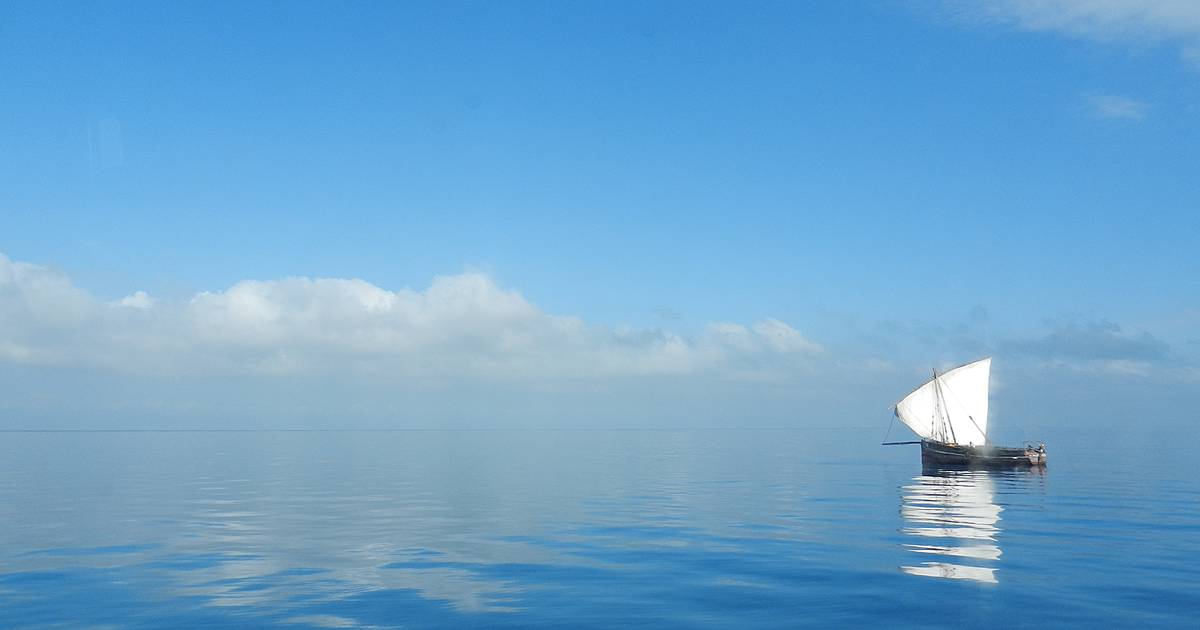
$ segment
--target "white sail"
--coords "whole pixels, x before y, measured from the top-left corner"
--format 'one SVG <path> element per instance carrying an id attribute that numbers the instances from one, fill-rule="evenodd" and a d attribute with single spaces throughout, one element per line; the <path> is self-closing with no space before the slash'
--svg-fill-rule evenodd
<path id="1" fill-rule="evenodd" d="M 979 446 L 986 443 L 990 368 L 991 358 L 986 358 L 950 370 L 925 383 L 896 404 L 896 413 L 906 425 L 923 438 L 966 445 Z"/>

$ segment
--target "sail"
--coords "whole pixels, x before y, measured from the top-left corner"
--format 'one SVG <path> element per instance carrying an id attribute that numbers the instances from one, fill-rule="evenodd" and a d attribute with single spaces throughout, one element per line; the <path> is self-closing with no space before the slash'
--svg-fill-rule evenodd
<path id="1" fill-rule="evenodd" d="M 966 445 L 978 446 L 986 443 L 988 411 L 988 396 L 991 358 L 986 358 L 950 370 L 927 382 L 896 404 L 896 412 L 900 419 L 916 433 L 923 438 Z"/>

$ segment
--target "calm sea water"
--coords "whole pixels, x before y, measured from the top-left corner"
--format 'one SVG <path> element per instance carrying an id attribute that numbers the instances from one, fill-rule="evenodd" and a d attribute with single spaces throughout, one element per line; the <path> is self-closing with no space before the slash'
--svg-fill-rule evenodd
<path id="1" fill-rule="evenodd" d="M 627 627 L 865 626 L 1196 627 L 1200 609 L 1200 483 L 1192 439 L 1167 441 L 1108 434 L 1048 436 L 1051 462 L 1046 472 L 922 474 L 917 447 L 879 448 L 880 430 L 706 430 L 698 431 L 492 431 L 165 433 L 0 433 L 0 627 Z"/>

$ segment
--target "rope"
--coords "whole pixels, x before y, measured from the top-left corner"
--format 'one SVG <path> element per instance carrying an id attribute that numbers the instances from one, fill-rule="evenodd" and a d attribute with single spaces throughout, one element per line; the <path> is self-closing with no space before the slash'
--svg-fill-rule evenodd
<path id="1" fill-rule="evenodd" d="M 883 442 L 887 442 L 890 436 L 890 432 L 894 424 L 896 418 L 896 414 L 897 413 L 893 412 L 889 426 Z"/>

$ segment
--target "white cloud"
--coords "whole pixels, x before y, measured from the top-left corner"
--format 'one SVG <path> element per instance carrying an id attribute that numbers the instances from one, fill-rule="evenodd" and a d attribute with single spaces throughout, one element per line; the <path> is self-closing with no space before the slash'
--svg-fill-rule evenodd
<path id="1" fill-rule="evenodd" d="M 1139 121 L 1145 118 L 1149 106 L 1146 102 L 1118 95 L 1093 95 L 1088 97 L 1088 105 L 1095 116 L 1108 119 L 1118 119 Z"/>
<path id="2" fill-rule="evenodd" d="M 156 302 L 156 300 L 143 291 L 139 291 L 127 296 L 116 302 L 116 306 L 122 306 L 131 308 L 144 309 L 152 308 Z"/>
<path id="3" fill-rule="evenodd" d="M 594 327 L 578 318 L 545 314 L 516 291 L 500 287 L 487 274 L 471 273 L 435 277 L 428 289 L 390 291 L 359 279 L 318 279 L 244 280 L 223 291 L 199 293 L 184 303 L 161 302 L 140 291 L 111 303 L 103 304 L 72 284 L 66 276 L 38 265 L 14 262 L 0 255 L 0 361 L 94 366 L 125 371 L 177 371 L 286 373 L 361 370 L 393 378 L 582 378 L 655 374 L 711 374 L 737 376 L 742 372 L 769 369 L 785 375 L 800 361 L 821 351 L 821 347 L 784 322 L 768 319 L 749 327 L 737 324 L 714 324 L 692 339 L 667 330 Z"/>
<path id="4" fill-rule="evenodd" d="M 1006 24 L 1024 30 L 1054 32 L 1077 38 L 1101 41 L 1120 41 L 1138 44 L 1172 43 L 1180 46 L 1180 53 L 1186 62 L 1200 45 L 1200 3 L 1195 0 L 987 0 L 973 1 L 949 0 L 946 4 L 963 17 Z"/>
<path id="5" fill-rule="evenodd" d="M 75 287 L 64 274 L 42 266 L 12 261 L 0 253 L 0 358 L 15 359 L 33 363 L 53 360 L 78 340 L 100 307 L 87 293 Z"/>
<path id="6" fill-rule="evenodd" d="M 754 331 L 770 350 L 781 353 L 819 353 L 823 350 L 821 346 L 803 337 L 800 332 L 783 322 L 773 319 L 767 319 L 755 325 Z"/>

